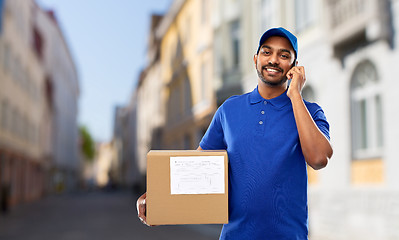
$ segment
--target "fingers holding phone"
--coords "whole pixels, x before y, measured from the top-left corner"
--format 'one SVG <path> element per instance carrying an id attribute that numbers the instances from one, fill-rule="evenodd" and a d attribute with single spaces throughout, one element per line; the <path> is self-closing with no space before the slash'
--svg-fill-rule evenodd
<path id="1" fill-rule="evenodd" d="M 302 66 L 294 66 L 287 72 L 286 77 L 289 79 L 291 79 L 289 88 L 288 89 L 287 96 L 291 98 L 293 96 L 297 94 L 301 95 L 301 92 L 305 84 L 306 80 L 304 67 Z"/>

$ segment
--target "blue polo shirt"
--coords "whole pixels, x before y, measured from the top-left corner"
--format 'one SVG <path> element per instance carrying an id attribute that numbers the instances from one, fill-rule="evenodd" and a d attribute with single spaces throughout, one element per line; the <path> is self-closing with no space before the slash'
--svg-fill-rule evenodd
<path id="1" fill-rule="evenodd" d="M 275 98 L 267 100 L 261 97 L 256 87 L 252 92 L 243 95 L 230 97 L 218 108 L 208 129 L 200 143 L 201 148 L 208 150 L 223 149 L 227 150 L 229 159 L 229 223 L 224 225 L 219 239 L 257 239 L 300 240 L 308 239 L 307 184 L 307 174 L 306 163 L 300 146 L 299 137 L 290 100 L 285 93 Z M 329 125 L 321 107 L 314 103 L 304 102 L 319 129 L 329 138 Z"/>

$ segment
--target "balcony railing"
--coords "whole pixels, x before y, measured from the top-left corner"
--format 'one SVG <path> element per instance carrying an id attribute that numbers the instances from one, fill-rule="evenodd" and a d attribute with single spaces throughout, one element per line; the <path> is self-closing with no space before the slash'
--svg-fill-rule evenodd
<path id="1" fill-rule="evenodd" d="M 390 30 L 387 22 L 389 18 L 389 14 L 387 6 L 387 0 L 327 0 L 327 11 L 329 14 L 329 24 L 331 35 L 330 39 L 331 39 L 333 45 L 338 45 L 343 44 L 353 38 L 359 38 L 359 35 L 363 35 L 366 41 L 371 41 L 383 38 L 387 38 Z"/>

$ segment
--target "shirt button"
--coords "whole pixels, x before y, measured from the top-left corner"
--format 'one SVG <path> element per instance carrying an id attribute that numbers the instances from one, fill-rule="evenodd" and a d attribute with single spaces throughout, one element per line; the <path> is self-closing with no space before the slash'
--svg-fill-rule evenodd
<path id="1" fill-rule="evenodd" d="M 259 124 L 262 125 L 263 123 L 263 121 L 259 121 Z"/>
<path id="2" fill-rule="evenodd" d="M 263 116 L 265 113 L 265 111 L 262 110 L 261 113 Z"/>
<path id="3" fill-rule="evenodd" d="M 267 103 L 266 99 L 263 103 L 264 103 L 265 106 Z"/>

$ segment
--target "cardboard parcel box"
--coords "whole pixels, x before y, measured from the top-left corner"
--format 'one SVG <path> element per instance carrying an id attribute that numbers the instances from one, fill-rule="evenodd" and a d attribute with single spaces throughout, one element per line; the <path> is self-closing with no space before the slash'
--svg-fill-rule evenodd
<path id="1" fill-rule="evenodd" d="M 172 151 L 164 150 L 151 150 L 147 155 L 147 197 L 146 201 L 147 205 L 146 215 L 148 224 L 153 225 L 201 224 L 215 224 L 228 223 L 228 159 L 226 151 L 205 151 L 191 150 L 193 151 L 179 150 Z"/>

